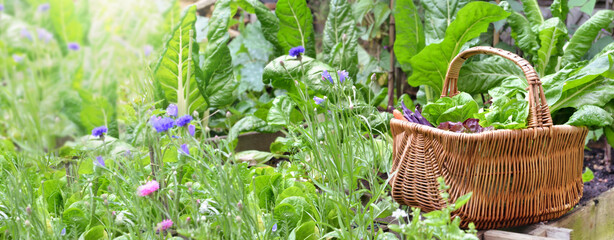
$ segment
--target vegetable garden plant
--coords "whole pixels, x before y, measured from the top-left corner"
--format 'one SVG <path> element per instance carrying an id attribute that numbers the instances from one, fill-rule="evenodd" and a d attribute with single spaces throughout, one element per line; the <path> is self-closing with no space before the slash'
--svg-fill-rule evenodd
<path id="1" fill-rule="evenodd" d="M 591 44 L 606 31 L 612 31 L 613 10 L 600 10 L 571 34 L 564 24 L 569 9 L 565 1 L 554 1 L 551 8 L 554 17 L 544 21 L 536 1 L 490 3 L 464 0 L 326 1 L 319 6 L 304 0 L 278 0 L 274 12 L 257 0 L 218 0 L 207 17 L 200 16 L 196 5 L 183 6 L 181 1 L 144 1 L 0 0 L 0 107 L 4 120 L 0 125 L 0 238 L 9 239 L 340 239 L 476 239 L 474 228 L 460 229 L 458 218 L 450 219 L 451 213 L 470 200 L 470 193 L 441 210 L 426 213 L 400 206 L 390 198 L 388 181 L 392 152 L 388 121 L 395 116 L 454 131 L 474 132 L 525 128 L 528 111 L 525 96 L 526 81 L 518 68 L 498 57 L 477 58 L 466 63 L 461 72 L 460 90 L 464 92 L 452 98 L 437 98 L 450 60 L 465 48 L 490 43 L 482 40 L 494 31 L 509 28 L 516 44 L 500 47 L 520 53 L 538 69 L 555 123 L 587 126 L 604 134 L 613 145 L 614 43 L 595 50 Z M 235 151 L 239 134 L 251 131 L 285 133 L 270 145 L 270 151 Z M 421 88 L 416 97 L 388 95 L 394 85 L 382 86 L 398 67 L 404 71 L 409 85 Z M 446 180 L 440 179 L 442 197 L 448 201 Z M 258 18 L 246 25 L 247 13 Z M 278 164 L 266 163 L 272 159 L 282 159 Z"/>

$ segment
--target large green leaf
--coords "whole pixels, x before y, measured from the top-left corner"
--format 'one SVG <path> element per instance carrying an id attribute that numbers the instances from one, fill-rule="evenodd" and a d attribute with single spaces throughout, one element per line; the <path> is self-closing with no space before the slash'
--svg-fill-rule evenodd
<path id="1" fill-rule="evenodd" d="M 307 84 L 310 89 L 318 90 L 322 90 L 325 83 L 322 79 L 321 75 L 324 70 L 329 71 L 334 78 L 335 74 L 332 72 L 332 68 L 324 63 L 306 56 L 301 57 L 303 66 L 301 68 L 301 62 L 295 58 L 287 55 L 283 56 L 279 57 L 272 61 L 265 67 L 263 75 L 263 82 L 266 84 L 270 84 L 275 88 L 282 89 L 290 91 L 294 89 L 295 84 L 294 80 L 300 80 Z M 303 69 L 305 73 L 303 76 Z M 283 62 L 283 65 L 279 62 Z"/>
<path id="2" fill-rule="evenodd" d="M 610 64 L 608 56 L 602 56 L 596 58 L 591 62 L 584 67 L 576 71 L 571 77 L 567 79 L 564 85 L 563 90 L 564 91 L 580 86 L 588 82 L 605 73 L 610 70 Z"/>
<path id="3" fill-rule="evenodd" d="M 545 21 L 539 28 L 539 33 L 540 47 L 537 54 L 537 63 L 536 69 L 539 75 L 543 76 L 553 72 L 557 64 L 557 59 L 562 53 L 562 48 L 567 37 L 567 29 L 564 23 L 557 18 L 552 18 Z"/>
<path id="4" fill-rule="evenodd" d="M 262 127 L 264 127 L 268 124 L 265 121 L 257 117 L 250 115 L 248 115 L 237 122 L 233 125 L 229 132 L 228 137 L 229 141 L 234 141 L 238 136 L 241 132 L 252 131 Z"/>
<path id="5" fill-rule="evenodd" d="M 352 14 L 352 9 L 346 0 L 332 0 L 330 3 L 330 8 L 328 17 L 324 28 L 322 46 L 323 49 L 322 60 L 331 66 L 341 70 L 347 70 L 351 78 L 354 79 L 358 70 L 357 39 L 357 35 Z"/>
<path id="6" fill-rule="evenodd" d="M 516 45 L 527 55 L 534 55 L 539 47 L 537 39 L 537 34 L 532 30 L 529 22 L 524 16 L 520 14 L 512 11 L 507 20 L 509 24 L 512 31 L 511 35 L 514 40 Z"/>
<path id="7" fill-rule="evenodd" d="M 456 13 L 467 4 L 470 0 L 425 0 L 421 1 L 424 12 L 424 18 L 425 44 L 427 45 L 440 42 L 446 35 L 446 30 L 456 17 Z"/>
<path id="8" fill-rule="evenodd" d="M 419 53 L 411 59 L 411 64 L 414 72 L 408 79 L 409 84 L 413 86 L 428 85 L 432 87 L 435 92 L 441 92 L 444 79 L 449 65 L 452 60 L 460 51 L 462 46 L 468 41 L 479 36 L 482 32 L 486 31 L 490 23 L 506 18 L 509 14 L 497 5 L 483 2 L 473 2 L 468 4 L 458 12 L 456 19 L 450 25 L 446 31 L 445 39 L 440 43 L 428 45 Z"/>
<path id="9" fill-rule="evenodd" d="M 557 17 L 562 20 L 561 21 L 565 22 L 567 15 L 569 11 L 568 2 L 568 0 L 554 0 L 551 5 L 550 8 L 553 17 Z"/>
<path id="10" fill-rule="evenodd" d="M 571 116 L 569 120 L 566 124 L 577 126 L 585 126 L 594 128 L 595 127 L 603 127 L 610 126 L 614 120 L 609 112 L 599 107 L 590 105 L 583 106 Z"/>
<path id="11" fill-rule="evenodd" d="M 536 33 L 539 28 L 544 22 L 544 18 L 543 17 L 541 11 L 537 2 L 537 0 L 522 0 L 523 9 L 526 16 L 529 21 L 531 27 Z"/>
<path id="12" fill-rule="evenodd" d="M 441 98 L 434 102 L 426 105 L 421 113 L 429 122 L 435 126 L 439 126 L 440 123 L 448 121 L 457 122 L 462 122 L 469 118 L 473 118 L 474 114 L 477 114 L 479 108 L 477 103 L 468 93 L 461 93 L 451 98 L 447 97 Z"/>
<path id="13" fill-rule="evenodd" d="M 208 43 L 204 53 L 204 60 L 200 69 L 197 69 L 197 74 L 196 79 L 200 91 L 206 100 L 209 107 L 220 107 L 233 103 L 236 97 L 233 93 L 239 84 L 234 77 L 232 66 L 232 60 L 230 57 L 230 51 L 227 44 L 229 38 L 228 33 L 229 22 L 231 15 L 230 0 L 221 0 L 216 2 L 215 9 L 212 15 L 207 35 Z"/>
<path id="14" fill-rule="evenodd" d="M 561 66 L 564 66 L 571 62 L 575 62 L 581 59 L 591 47 L 600 30 L 606 28 L 614 21 L 614 11 L 610 10 L 601 10 L 594 15 L 587 21 L 579 27 L 570 40 L 568 45 L 565 47 L 563 56 L 561 62 Z"/>
<path id="15" fill-rule="evenodd" d="M 261 24 L 262 31 L 265 38 L 268 41 L 274 46 L 274 55 L 279 56 L 284 54 L 284 51 L 278 40 L 277 35 L 279 28 L 279 20 L 275 14 L 267 7 L 261 2 L 257 0 L 245 0 L 253 6 L 257 17 Z"/>
<path id="16" fill-rule="evenodd" d="M 458 82 L 458 86 L 459 90 L 465 92 L 473 94 L 486 92 L 490 89 L 498 86 L 505 80 L 511 78 L 516 78 L 523 80 L 525 77 L 521 69 L 512 62 L 511 61 L 498 56 L 492 56 L 480 61 L 475 61 L 464 64 L 460 71 Z"/>
<path id="17" fill-rule="evenodd" d="M 81 124 L 88 133 L 96 127 L 105 126 L 108 128 L 108 135 L 116 137 L 119 135 L 117 121 L 117 116 L 115 104 L 108 99 L 98 95 L 92 95 L 86 91 L 80 90 L 80 95 L 82 100 L 80 114 L 79 113 Z"/>
<path id="18" fill-rule="evenodd" d="M 75 10 L 74 0 L 52 0 L 49 2 L 50 6 L 49 14 L 54 31 L 57 38 L 60 42 L 64 51 L 67 49 L 66 44 L 69 42 L 75 42 L 81 44 L 84 42 L 86 35 L 84 32 L 84 27 Z"/>
<path id="19" fill-rule="evenodd" d="M 528 115 L 529 115 L 529 105 L 527 100 L 505 97 L 496 98 L 488 110 L 478 114 L 475 116 L 480 120 L 479 124 L 484 127 L 492 126 L 496 129 L 521 129 L 526 127 Z"/>
<path id="20" fill-rule="evenodd" d="M 614 98 L 614 79 L 611 79 L 603 77 L 599 77 L 586 84 L 563 92 L 560 98 L 555 104 L 551 106 L 551 111 L 554 112 L 560 109 L 570 107 L 578 109 L 585 105 L 603 106 L 604 105 Z"/>
<path id="21" fill-rule="evenodd" d="M 285 52 L 288 52 L 291 48 L 299 46 L 305 46 L 305 55 L 312 57 L 316 57 L 315 44 L 315 38 L 312 21 L 313 18 L 310 9 L 308 8 L 305 0 L 281 0 L 277 2 L 275 13 L 278 17 L 280 26 L 277 35 L 280 44 L 283 48 Z"/>
<path id="22" fill-rule="evenodd" d="M 207 103 L 199 91 L 195 76 L 198 66 L 198 45 L 195 38 L 196 7 L 192 6 L 185 11 L 179 23 L 174 29 L 171 37 L 166 44 L 163 52 L 154 70 L 154 84 L 156 91 L 156 95 L 159 100 L 163 100 L 167 103 L 176 103 L 178 107 L 179 115 L 188 114 L 196 110 L 205 110 Z"/>
<path id="23" fill-rule="evenodd" d="M 425 46 L 425 39 L 422 22 L 418 11 L 412 0 L 396 0 L 394 12 L 395 20 L 395 33 L 396 33 L 394 45 L 394 52 L 396 55 L 397 60 L 401 65 L 402 69 L 406 72 L 410 71 L 410 61 L 412 57 L 422 50 Z"/>
<path id="24" fill-rule="evenodd" d="M 106 231 L 105 230 L 104 226 L 100 225 L 98 225 L 88 230 L 85 234 L 83 239 L 86 240 L 103 240 L 108 239 L 108 235 Z"/>
<path id="25" fill-rule="evenodd" d="M 279 96 L 274 99 L 273 104 L 269 111 L 267 118 L 267 122 L 272 125 L 281 125 L 285 126 L 289 125 L 291 121 L 290 117 L 291 113 L 294 109 L 295 105 L 288 96 Z"/>

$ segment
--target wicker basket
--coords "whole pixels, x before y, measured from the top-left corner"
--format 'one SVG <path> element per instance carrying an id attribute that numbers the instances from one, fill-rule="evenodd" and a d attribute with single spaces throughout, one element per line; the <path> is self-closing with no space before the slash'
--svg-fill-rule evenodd
<path id="1" fill-rule="evenodd" d="M 393 198 L 401 204 L 418 207 L 426 212 L 442 208 L 445 204 L 439 195 L 437 177 L 442 176 L 450 187 L 449 192 L 451 202 L 468 192 L 473 192 L 470 201 L 453 214 L 461 218 L 463 227 L 472 221 L 478 229 L 500 228 L 534 223 L 559 217 L 571 209 L 580 200 L 583 190 L 582 173 L 584 140 L 588 132 L 587 128 L 564 125 L 553 125 L 549 110 L 540 81 L 532 66 L 525 60 L 510 52 L 490 47 L 474 47 L 463 52 L 454 58 L 450 65 L 445 81 L 442 96 L 453 96 L 459 93 L 457 89 L 457 80 L 460 68 L 468 57 L 478 54 L 492 54 L 501 56 L 512 61 L 522 68 L 529 84 L 528 95 L 529 107 L 528 128 L 515 130 L 499 130 L 480 133 L 456 133 L 396 119 L 391 119 L 391 129 L 394 141 L 393 149 L 394 155 L 391 183 Z"/>

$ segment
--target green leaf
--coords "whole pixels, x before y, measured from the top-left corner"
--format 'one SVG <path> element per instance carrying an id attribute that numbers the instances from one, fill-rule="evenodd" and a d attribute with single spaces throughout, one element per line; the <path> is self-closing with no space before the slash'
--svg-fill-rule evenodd
<path id="1" fill-rule="evenodd" d="M 290 117 L 291 113 L 294 109 L 295 105 L 289 97 L 284 95 L 285 96 L 280 96 L 276 97 L 271 108 L 270 107 L 269 112 L 267 118 L 267 122 L 272 125 L 279 125 L 286 126 L 290 124 Z"/>
<path id="2" fill-rule="evenodd" d="M 424 24 L 425 44 L 428 45 L 440 42 L 446 35 L 447 28 L 454 20 L 457 16 L 457 12 L 467 4 L 470 0 L 425 0 L 421 1 L 424 12 Z"/>
<path id="3" fill-rule="evenodd" d="M 67 232 L 72 233 L 77 233 L 73 235 L 80 235 L 86 228 L 89 222 L 85 214 L 81 209 L 72 207 L 67 209 L 63 212 L 62 218 L 62 222 L 67 226 Z"/>
<path id="4" fill-rule="evenodd" d="M 557 102 L 551 106 L 551 112 L 554 112 L 560 109 L 570 107 L 578 109 L 585 105 L 603 106 L 604 105 L 614 98 L 614 79 L 611 79 L 602 77 L 598 77 L 586 84 L 566 91 L 561 94 L 561 96 Z"/>
<path id="5" fill-rule="evenodd" d="M 302 57 L 302 63 L 303 67 L 301 67 L 301 62 L 295 58 L 285 55 L 277 58 L 265 66 L 263 77 L 263 82 L 266 84 L 271 84 L 274 88 L 292 91 L 295 87 L 295 80 L 304 82 L 308 85 L 310 89 L 322 91 L 326 83 L 322 80 L 321 75 L 324 70 L 327 70 L 334 77 L 334 72 L 331 67 L 315 59 L 305 56 Z M 305 73 L 303 76 L 303 70 L 304 69 Z M 284 65 L 281 64 L 282 60 Z"/>
<path id="6" fill-rule="evenodd" d="M 108 236 L 106 231 L 105 230 L 104 226 L 100 225 L 98 225 L 88 230 L 84 236 L 84 240 L 103 240 L 108 239 Z"/>
<path id="7" fill-rule="evenodd" d="M 554 72 L 557 63 L 557 59 L 562 53 L 562 48 L 565 43 L 565 39 L 567 38 L 567 29 L 563 22 L 562 22 L 557 18 L 552 18 L 547 20 L 540 26 L 539 31 L 540 47 L 537 53 L 537 60 L 536 69 L 540 77 Z"/>
<path id="8" fill-rule="evenodd" d="M 601 30 L 608 27 L 614 20 L 614 11 L 610 10 L 601 10 L 594 15 L 587 21 L 582 24 L 573 35 L 566 47 L 565 47 L 563 56 L 561 62 L 561 66 L 565 66 L 570 63 L 578 61 L 585 55 L 592 45 L 595 39 Z"/>
<path id="9" fill-rule="evenodd" d="M 594 175 L 592 171 L 587 167 L 586 166 L 584 173 L 583 172 L 582 177 L 583 183 L 589 182 L 593 180 L 594 179 Z"/>
<path id="10" fill-rule="evenodd" d="M 351 78 L 354 79 L 358 70 L 358 57 L 356 48 L 358 43 L 357 40 L 357 35 L 355 27 L 355 23 L 352 16 L 352 9 L 346 0 L 332 0 L 330 3 L 330 8 L 328 17 L 325 26 L 323 34 L 322 47 L 323 52 L 322 56 L 322 60 L 331 66 L 341 70 L 347 70 Z"/>
<path id="11" fill-rule="evenodd" d="M 176 103 L 178 107 L 179 116 L 191 113 L 196 110 L 202 111 L 207 107 L 207 103 L 199 91 L 195 77 L 195 73 L 197 69 L 198 44 L 195 40 L 196 7 L 192 6 L 185 11 L 179 23 L 174 29 L 171 37 L 165 45 L 165 48 L 154 70 L 154 84 L 156 91 L 156 95 L 159 100 L 165 100 L 165 106 L 169 103 Z"/>
<path id="12" fill-rule="evenodd" d="M 252 131 L 265 126 L 268 124 L 263 120 L 257 117 L 250 115 L 248 115 L 243 118 L 234 124 L 229 131 L 228 138 L 229 141 L 231 142 L 235 140 L 241 132 Z"/>
<path id="13" fill-rule="evenodd" d="M 455 201 L 454 206 L 454 210 L 458 210 L 459 209 L 467 203 L 470 199 L 472 195 L 472 192 L 470 192 L 460 197 Z"/>
<path id="14" fill-rule="evenodd" d="M 611 125 L 609 126 L 604 127 L 604 134 L 608 143 L 610 146 L 614 146 L 614 126 Z"/>
<path id="15" fill-rule="evenodd" d="M 318 240 L 319 238 L 319 230 L 315 222 L 311 221 L 303 223 L 299 228 L 295 229 L 296 239 L 313 240 Z"/>
<path id="16" fill-rule="evenodd" d="M 52 0 L 48 3 L 50 4 L 49 15 L 51 18 L 51 22 L 56 36 L 62 46 L 63 51 L 67 51 L 67 43 L 72 42 L 83 44 L 86 37 L 84 30 L 84 27 L 75 10 L 74 0 Z"/>
<path id="17" fill-rule="evenodd" d="M 504 96 L 494 100 L 492 106 L 486 111 L 475 115 L 475 117 L 479 119 L 479 124 L 484 127 L 492 126 L 496 129 L 519 129 L 526 128 L 527 120 L 529 113 L 529 106 L 527 101 L 522 99 L 511 98 Z"/>
<path id="18" fill-rule="evenodd" d="M 313 18 L 310 9 L 308 8 L 305 0 L 282 0 L 277 2 L 275 13 L 279 20 L 279 29 L 277 36 L 281 45 L 286 53 L 293 47 L 301 46 L 305 47 L 305 55 L 312 57 L 316 57 L 315 44 L 315 38 L 312 21 Z"/>
<path id="19" fill-rule="evenodd" d="M 242 151 L 235 154 L 236 159 L 242 162 L 247 162 L 254 165 L 263 163 L 267 162 L 274 157 L 275 157 L 275 154 L 268 152 L 264 152 L 256 150 L 249 150 L 245 151 Z"/>
<path id="20" fill-rule="evenodd" d="M 537 34 L 532 30 L 529 22 L 524 16 L 520 14 L 512 11 L 507 20 L 512 31 L 511 35 L 519 49 L 523 51 L 526 54 L 535 56 L 536 52 L 539 48 L 537 38 Z"/>
<path id="21" fill-rule="evenodd" d="M 239 84 L 234 77 L 232 67 L 232 60 L 230 57 L 230 51 L 227 45 L 229 37 L 228 32 L 229 22 L 231 15 L 229 4 L 229 0 L 221 0 L 216 2 L 215 9 L 210 20 L 209 29 L 207 35 L 208 43 L 204 53 L 204 61 L 199 69 L 197 67 L 196 79 L 200 91 L 208 103 L 208 107 L 214 107 L 218 108 L 232 103 L 237 98 L 233 93 Z"/>
<path id="22" fill-rule="evenodd" d="M 526 82 L 524 74 L 520 68 L 511 61 L 498 56 L 492 56 L 480 61 L 474 61 L 464 64 L 460 71 L 458 82 L 458 87 L 460 91 L 466 92 L 471 94 L 484 93 L 491 89 L 500 85 L 505 79 L 516 78 Z"/>
<path id="23" fill-rule="evenodd" d="M 397 60 L 401 65 L 403 71 L 408 72 L 411 70 L 411 65 L 410 61 L 412 57 L 420 52 L 425 46 L 425 39 L 422 22 L 418 11 L 412 0 L 396 0 L 394 12 L 395 20 L 395 33 L 394 52 L 396 55 Z"/>
<path id="24" fill-rule="evenodd" d="M 64 184 L 58 180 L 48 180 L 43 182 L 41 189 L 41 195 L 45 200 L 47 204 L 47 211 L 51 213 L 57 214 L 61 213 L 63 206 L 63 200 L 61 190 Z"/>
<path id="25" fill-rule="evenodd" d="M 550 8 L 553 17 L 557 17 L 562 20 L 561 21 L 565 22 L 567 15 L 569 11 L 568 2 L 568 0 L 554 0 L 551 5 Z"/>
<path id="26" fill-rule="evenodd" d="M 526 16 L 529 21 L 530 25 L 534 32 L 537 32 L 537 29 L 544 23 L 544 19 L 542 15 L 541 11 L 537 2 L 537 0 L 522 0 L 523 9 Z"/>
<path id="27" fill-rule="evenodd" d="M 284 54 L 284 50 L 280 44 L 278 39 L 277 34 L 279 30 L 279 21 L 276 15 L 267 7 L 261 2 L 257 0 L 245 0 L 253 6 L 257 17 L 261 24 L 262 31 L 265 38 L 268 41 L 273 45 L 274 49 L 274 55 L 279 56 Z"/>
<path id="28" fill-rule="evenodd" d="M 81 90 L 80 93 L 82 100 L 81 108 L 79 116 L 80 116 L 81 124 L 89 134 L 94 128 L 102 126 L 107 126 L 108 130 L 108 134 L 107 135 L 116 137 L 119 135 L 117 123 L 116 109 L 106 98 L 88 93 L 88 92 Z"/>
<path id="29" fill-rule="evenodd" d="M 566 124 L 576 126 L 586 126 L 592 128 L 599 128 L 612 125 L 614 120 L 610 113 L 599 107 L 591 105 L 584 105 L 575 112 L 572 115 L 569 120 Z"/>
<path id="30" fill-rule="evenodd" d="M 427 104 L 423 109 L 422 114 L 429 122 L 435 126 L 439 126 L 440 123 L 448 121 L 457 122 L 462 122 L 478 113 L 479 107 L 473 98 L 468 94 L 463 92 L 451 98 L 447 97 L 438 99 L 436 102 Z"/>
<path id="31" fill-rule="evenodd" d="M 578 69 L 566 80 L 564 84 L 563 91 L 566 91 L 570 89 L 575 88 L 584 84 L 590 81 L 607 72 L 610 68 L 610 64 L 609 60 L 607 56 L 598 57 L 593 59 L 589 64 L 578 70 Z"/>
<path id="32" fill-rule="evenodd" d="M 449 65 L 452 60 L 460 51 L 463 45 L 468 41 L 479 36 L 482 32 L 486 31 L 490 23 L 506 18 L 509 14 L 499 7 L 493 4 L 482 2 L 473 2 L 468 4 L 458 12 L 456 19 L 450 25 L 447 29 L 445 38 L 441 43 L 433 44 L 427 46 L 419 53 L 411 59 L 411 64 L 414 72 L 408 79 L 408 83 L 413 86 L 428 85 L 432 87 L 434 92 L 441 92 L 444 79 Z"/>
<path id="33" fill-rule="evenodd" d="M 542 84 L 543 82 L 543 87 L 547 101 L 548 105 L 551 106 L 557 102 L 560 98 L 562 94 L 564 85 L 566 80 L 570 78 L 568 77 L 575 72 L 578 68 L 582 68 L 585 62 L 580 62 L 568 65 L 562 69 L 561 69 L 555 73 L 546 76 L 541 78 Z"/>

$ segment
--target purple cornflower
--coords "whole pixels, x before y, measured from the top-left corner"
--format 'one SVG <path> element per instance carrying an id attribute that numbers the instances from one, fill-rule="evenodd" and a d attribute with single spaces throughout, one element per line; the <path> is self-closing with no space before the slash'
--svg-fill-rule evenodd
<path id="1" fill-rule="evenodd" d="M 3 11 L 4 9 L 4 5 L 2 4 L 0 4 L 0 11 Z"/>
<path id="2" fill-rule="evenodd" d="M 192 120 L 192 116 L 188 115 L 183 115 L 185 116 L 179 117 L 176 121 L 176 125 L 180 127 L 182 127 L 191 122 Z"/>
<path id="3" fill-rule="evenodd" d="M 97 156 L 96 158 L 96 162 L 95 160 L 94 165 L 104 167 L 106 166 L 103 158 L 101 157 L 103 156 Z"/>
<path id="4" fill-rule="evenodd" d="M 317 105 L 319 105 L 325 100 L 324 98 L 320 98 L 316 96 L 316 97 L 313 98 L 313 99 Z"/>
<path id="5" fill-rule="evenodd" d="M 146 57 L 150 55 L 153 51 L 153 46 L 149 45 L 147 45 L 143 47 L 144 54 Z"/>
<path id="6" fill-rule="evenodd" d="M 322 74 L 320 75 L 322 75 L 322 79 L 325 80 L 329 80 L 327 81 L 331 82 L 331 84 L 334 84 L 334 82 L 331 76 L 327 70 L 324 70 Z"/>
<path id="7" fill-rule="evenodd" d="M 277 230 L 277 223 L 275 223 L 272 228 L 272 232 L 276 232 Z"/>
<path id="8" fill-rule="evenodd" d="M 38 11 L 41 12 L 45 12 L 49 10 L 50 8 L 50 4 L 48 3 L 42 3 L 44 4 L 40 4 L 37 8 Z"/>
<path id="9" fill-rule="evenodd" d="M 167 115 L 175 117 L 178 115 L 178 109 L 177 105 L 173 104 L 170 104 L 167 108 L 166 110 L 167 114 Z"/>
<path id="10" fill-rule="evenodd" d="M 159 223 L 158 222 L 157 228 L 157 232 L 165 231 L 166 230 L 173 226 L 173 221 L 169 219 L 166 219 Z"/>
<path id="11" fill-rule="evenodd" d="M 78 43 L 74 42 L 69 42 L 67 45 L 68 49 L 74 51 L 78 51 L 80 49 L 80 45 Z"/>
<path id="12" fill-rule="evenodd" d="M 190 155 L 188 146 L 186 145 L 188 144 L 183 144 L 182 143 L 181 148 L 182 153 L 187 154 L 185 155 Z"/>
<path id="13" fill-rule="evenodd" d="M 24 60 L 24 56 L 23 55 L 13 54 L 12 56 L 13 60 L 17 63 L 22 62 Z"/>
<path id="14" fill-rule="evenodd" d="M 339 79 L 339 80 L 342 84 L 349 75 L 349 73 L 345 70 L 340 70 L 342 71 L 337 71 L 337 72 Z"/>
<path id="15" fill-rule="evenodd" d="M 20 36 L 23 38 L 27 38 L 29 40 L 33 40 L 33 39 L 32 35 L 28 29 L 24 28 L 22 28 L 20 32 Z"/>
<path id="16" fill-rule="evenodd" d="M 291 48 L 289 51 L 289 56 L 294 57 L 300 57 L 301 53 L 304 53 L 305 49 L 303 46 L 296 46 L 298 47 Z"/>
<path id="17" fill-rule="evenodd" d="M 164 132 L 170 129 L 175 126 L 175 121 L 172 119 L 168 117 L 164 117 L 164 118 L 152 116 L 152 117 L 150 120 L 151 125 L 152 125 L 157 132 Z"/>
<path id="18" fill-rule="evenodd" d="M 188 131 L 191 136 L 194 136 L 195 134 L 195 126 L 191 124 L 188 126 Z"/>
<path id="19" fill-rule="evenodd" d="M 96 137 L 100 137 L 104 135 L 105 132 L 106 134 L 108 130 L 106 126 L 99 126 L 101 127 L 97 127 L 92 130 L 92 136 Z"/>
<path id="20" fill-rule="evenodd" d="M 62 229 L 60 234 L 63 236 L 66 234 L 66 228 L 64 228 Z"/>
<path id="21" fill-rule="evenodd" d="M 38 28 L 37 31 L 37 33 L 39 40 L 43 40 L 46 44 L 47 43 L 53 38 L 53 35 L 45 29 L 41 28 Z"/>

